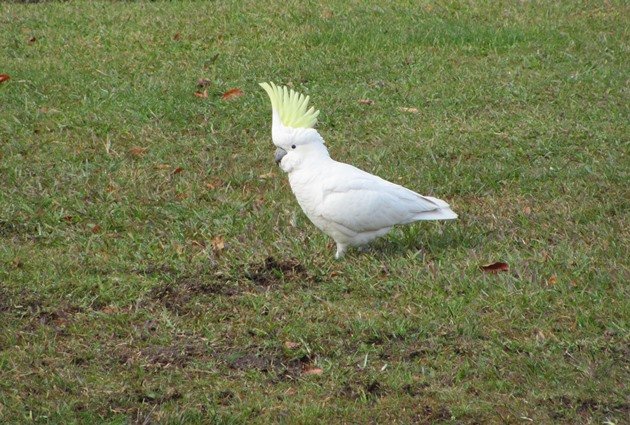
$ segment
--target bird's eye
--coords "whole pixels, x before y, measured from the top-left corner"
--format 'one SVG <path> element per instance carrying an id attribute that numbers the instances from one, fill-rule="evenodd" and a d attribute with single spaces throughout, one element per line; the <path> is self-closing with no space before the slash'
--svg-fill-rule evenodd
<path id="1" fill-rule="evenodd" d="M 292 145 L 291 148 L 294 149 L 296 148 L 296 145 Z"/>

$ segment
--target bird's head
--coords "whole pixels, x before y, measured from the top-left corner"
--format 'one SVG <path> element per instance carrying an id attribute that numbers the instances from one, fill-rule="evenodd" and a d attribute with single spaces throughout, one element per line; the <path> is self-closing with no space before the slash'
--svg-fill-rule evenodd
<path id="1" fill-rule="evenodd" d="M 305 158 L 315 157 L 321 154 L 328 155 L 323 139 L 317 131 L 313 128 L 316 123 L 319 112 L 312 107 L 308 109 L 309 96 L 302 95 L 284 86 L 280 87 L 272 83 L 260 83 L 260 86 L 268 93 L 272 106 L 272 141 L 277 148 L 275 154 L 275 161 L 285 172 L 289 172 L 301 164 Z"/>

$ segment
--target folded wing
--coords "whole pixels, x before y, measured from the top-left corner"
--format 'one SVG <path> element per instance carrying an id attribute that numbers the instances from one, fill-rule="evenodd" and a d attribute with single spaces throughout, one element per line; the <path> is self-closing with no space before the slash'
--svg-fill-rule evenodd
<path id="1" fill-rule="evenodd" d="M 435 198 L 420 195 L 412 191 L 346 164 L 338 163 L 334 171 L 329 173 L 322 186 L 323 192 L 322 202 L 319 209 L 319 214 L 324 218 L 340 225 L 357 233 L 374 231 L 420 220 L 452 219 L 457 217 L 446 202 Z"/>

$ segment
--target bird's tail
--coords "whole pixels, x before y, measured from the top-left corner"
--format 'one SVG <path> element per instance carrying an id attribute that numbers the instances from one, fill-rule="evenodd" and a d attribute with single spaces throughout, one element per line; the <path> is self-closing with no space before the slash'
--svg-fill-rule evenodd
<path id="1" fill-rule="evenodd" d="M 435 210 L 425 211 L 417 214 L 415 217 L 416 220 L 448 220 L 455 219 L 459 216 L 451 210 L 449 204 L 442 200 L 433 197 L 427 196 L 421 196 L 425 199 L 436 205 L 437 207 Z"/>
<path id="2" fill-rule="evenodd" d="M 418 213 L 414 218 L 417 220 L 448 220 L 455 219 L 459 216 L 449 208 L 445 207 L 446 208 L 440 208 L 435 210 Z"/>

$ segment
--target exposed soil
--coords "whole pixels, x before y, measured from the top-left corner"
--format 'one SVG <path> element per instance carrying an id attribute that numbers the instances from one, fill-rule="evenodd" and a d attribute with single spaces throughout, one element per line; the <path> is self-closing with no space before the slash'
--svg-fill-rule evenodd
<path id="1" fill-rule="evenodd" d="M 195 295 L 210 295 L 233 296 L 241 292 L 240 288 L 215 275 L 202 274 L 182 277 L 172 282 L 165 283 L 154 288 L 150 294 L 151 298 L 164 304 L 167 309 L 180 313 L 188 311 L 187 305 Z"/>
<path id="2" fill-rule="evenodd" d="M 304 266 L 294 259 L 282 260 L 277 260 L 270 256 L 265 259 L 263 263 L 256 266 L 249 272 L 244 275 L 255 284 L 262 287 L 268 288 L 282 284 L 285 280 L 313 280 Z"/>
<path id="3" fill-rule="evenodd" d="M 246 371 L 249 370 L 257 370 L 263 372 L 275 374 L 274 382 L 297 379 L 312 363 L 312 359 L 308 356 L 304 356 L 300 358 L 288 358 L 282 354 L 270 353 L 263 350 L 251 350 L 247 352 L 241 353 L 234 351 L 229 351 L 224 354 L 225 362 L 230 369 Z"/>
<path id="4" fill-rule="evenodd" d="M 545 402 L 549 405 L 550 415 L 554 420 L 561 420 L 572 416 L 569 412 L 575 412 L 584 417 L 590 417 L 592 413 L 611 414 L 621 414 L 627 417 L 630 415 L 630 403 L 626 403 L 608 404 L 604 402 L 593 399 L 572 399 L 566 396 L 559 396 L 561 397 L 551 398 Z"/>
<path id="5" fill-rule="evenodd" d="M 373 401 L 387 394 L 387 390 L 381 383 L 376 380 L 364 380 L 358 380 L 346 383 L 340 391 L 340 396 L 354 400 L 364 398 L 364 397 Z"/>

